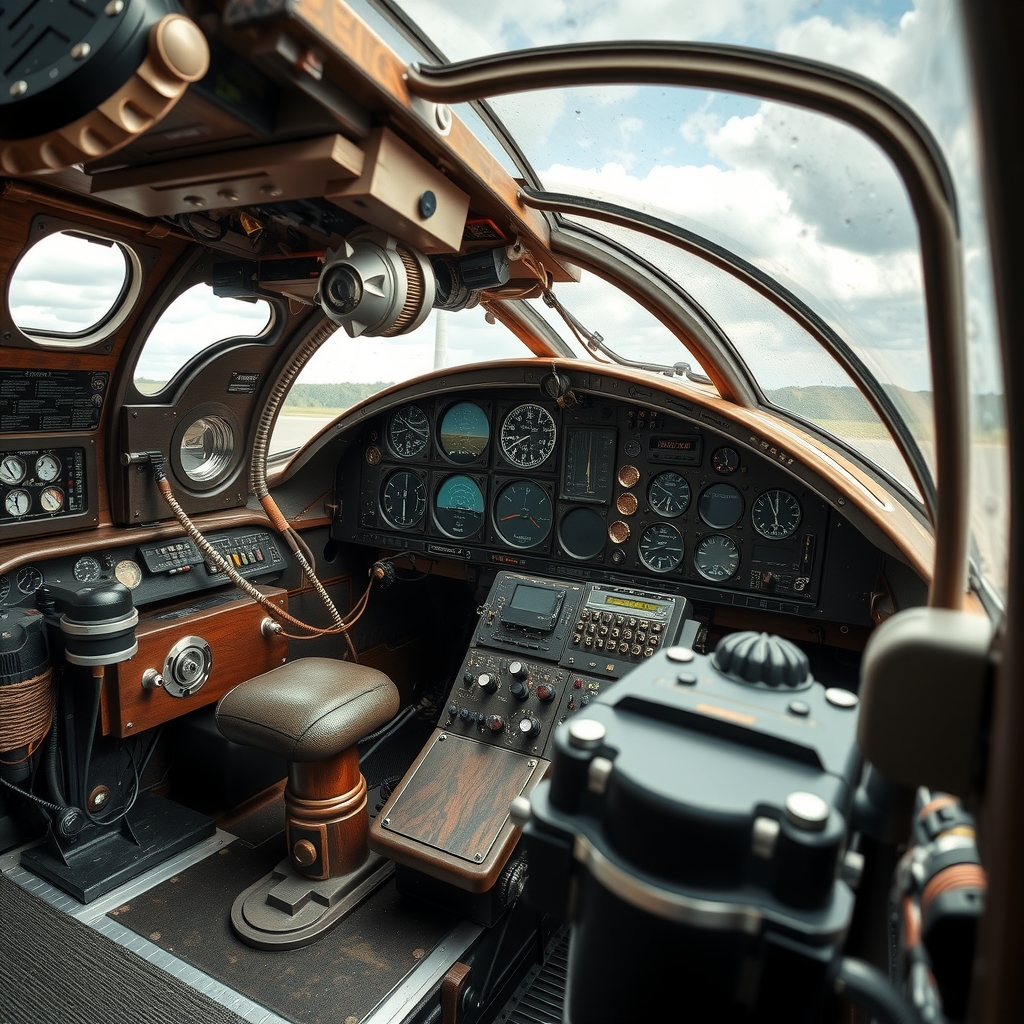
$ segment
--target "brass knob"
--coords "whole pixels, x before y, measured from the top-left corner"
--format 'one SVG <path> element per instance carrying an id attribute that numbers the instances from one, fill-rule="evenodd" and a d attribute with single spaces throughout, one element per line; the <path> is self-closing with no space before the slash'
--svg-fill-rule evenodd
<path id="1" fill-rule="evenodd" d="M 292 852 L 292 858 L 299 867 L 308 868 L 316 862 L 317 858 L 317 851 L 314 845 L 308 840 L 302 839 L 294 844 Z"/>

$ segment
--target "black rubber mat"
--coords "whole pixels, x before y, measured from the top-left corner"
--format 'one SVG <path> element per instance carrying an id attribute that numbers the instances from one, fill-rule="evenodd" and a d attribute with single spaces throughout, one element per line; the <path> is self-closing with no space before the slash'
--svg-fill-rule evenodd
<path id="1" fill-rule="evenodd" d="M 126 1024 L 167 1024 L 173 1020 L 195 1024 L 243 1024 L 241 1017 L 29 893 L 1 874 L 0 877 L 0 1021 L 6 1024 L 38 1024 L 57 1020 L 65 1024 L 95 1024 L 100 1021 L 117 1021 Z"/>
<path id="2" fill-rule="evenodd" d="M 253 849 L 238 841 L 114 911 L 110 916 L 225 984 L 298 1024 L 337 1024 L 361 1020 L 455 924 L 455 917 L 406 901 L 389 883 L 321 939 L 299 950 L 267 952 L 250 948 L 235 937 L 230 925 L 230 907 L 239 892 L 270 870 L 285 854 L 282 834 Z"/>

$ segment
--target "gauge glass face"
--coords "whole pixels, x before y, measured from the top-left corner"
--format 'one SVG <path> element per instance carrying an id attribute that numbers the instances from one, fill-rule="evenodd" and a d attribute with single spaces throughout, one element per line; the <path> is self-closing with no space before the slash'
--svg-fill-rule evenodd
<path id="1" fill-rule="evenodd" d="M 434 515 L 436 523 L 443 533 L 451 537 L 463 538 L 472 536 L 478 531 L 482 523 L 484 512 L 484 500 L 483 495 L 477 483 L 467 476 L 455 475 L 447 478 L 440 486 L 437 491 L 434 504 Z"/>
<path id="2" fill-rule="evenodd" d="M 734 576 L 739 566 L 740 556 L 737 546 L 731 538 L 721 535 L 711 535 L 701 539 L 694 552 L 694 567 L 706 579 L 714 581 L 724 581 Z"/>
<path id="3" fill-rule="evenodd" d="M 558 533 L 559 539 L 565 552 L 573 558 L 582 559 L 593 558 L 602 552 L 606 543 L 607 529 L 604 519 L 592 508 L 584 507 L 576 507 L 567 512 L 561 520 Z"/>
<path id="4" fill-rule="evenodd" d="M 534 469 L 542 465 L 553 453 L 556 442 L 556 425 L 553 417 L 548 410 L 536 404 L 526 403 L 511 410 L 502 424 L 500 434 L 500 445 L 505 458 L 513 465 L 522 469 Z"/>
<path id="5" fill-rule="evenodd" d="M 648 501 L 651 507 L 658 515 L 668 518 L 673 518 L 683 514 L 689 506 L 691 498 L 691 489 L 685 478 L 678 473 L 671 471 L 664 471 L 652 478 L 648 488 Z"/>
<path id="6" fill-rule="evenodd" d="M 23 489 L 16 489 L 11 491 L 5 496 L 4 503 L 6 512 L 11 516 L 16 517 L 21 517 L 28 513 L 31 507 L 31 497 L 27 491 Z"/>
<path id="7" fill-rule="evenodd" d="M 741 521 L 744 510 L 744 501 L 738 490 L 730 484 L 721 483 L 712 485 L 703 491 L 698 502 L 698 511 L 702 520 L 713 529 L 729 529 Z"/>
<path id="8" fill-rule="evenodd" d="M 59 511 L 64 502 L 64 494 L 60 487 L 52 486 L 44 489 L 39 496 L 40 504 L 43 510 L 51 513 Z"/>
<path id="9" fill-rule="evenodd" d="M 40 570 L 33 566 L 27 566 L 19 570 L 16 580 L 19 591 L 24 594 L 29 595 L 35 593 L 43 583 L 43 576 Z"/>
<path id="10" fill-rule="evenodd" d="M 387 428 L 388 442 L 393 453 L 400 458 L 413 458 L 421 455 L 427 446 L 430 434 L 427 416 L 417 405 L 409 404 L 399 409 L 392 415 Z"/>
<path id="11" fill-rule="evenodd" d="M 562 496 L 566 499 L 607 504 L 610 500 L 613 486 L 616 434 L 614 430 L 594 428 L 571 428 L 566 433 Z"/>
<path id="12" fill-rule="evenodd" d="M 9 595 L 11 586 L 10 578 L 6 575 L 2 575 L 0 578 L 0 603 L 6 601 Z"/>
<path id="13" fill-rule="evenodd" d="M 653 571 L 661 573 L 669 572 L 677 568 L 683 560 L 684 548 L 682 537 L 675 528 L 667 524 L 656 524 L 646 528 L 640 535 L 638 550 L 640 558 L 644 565 Z"/>
<path id="14" fill-rule="evenodd" d="M 133 560 L 127 559 L 119 562 L 116 566 L 114 572 L 115 578 L 122 584 L 130 589 L 134 589 L 139 586 L 142 580 L 142 574 L 139 565 Z"/>
<path id="15" fill-rule="evenodd" d="M 512 482 L 504 487 L 496 499 L 494 516 L 495 528 L 504 541 L 513 547 L 528 548 L 539 544 L 547 538 L 552 526 L 552 505 L 547 492 L 539 485 L 530 481 L 522 480 Z"/>
<path id="16" fill-rule="evenodd" d="M 752 504 L 751 517 L 755 530 L 765 538 L 776 540 L 788 538 L 796 531 L 800 524 L 802 516 L 801 507 L 796 497 L 788 491 L 777 489 L 762 492 Z"/>
<path id="17" fill-rule="evenodd" d="M 727 446 L 717 449 L 712 456 L 712 468 L 718 473 L 722 475 L 728 475 L 734 472 L 739 468 L 740 462 L 739 454 L 733 449 Z"/>
<path id="18" fill-rule="evenodd" d="M 35 472 L 37 479 L 43 482 L 51 482 L 57 479 L 60 473 L 61 467 L 60 461 L 52 454 L 47 453 L 40 456 L 35 463 Z"/>
<path id="19" fill-rule="evenodd" d="M 425 514 L 427 497 L 424 483 L 416 473 L 400 470 L 390 474 L 386 480 L 381 492 L 381 510 L 387 521 L 398 528 L 407 529 L 417 526 L 422 520 Z"/>
<path id="20" fill-rule="evenodd" d="M 73 571 L 74 578 L 80 582 L 90 582 L 99 579 L 101 572 L 101 566 L 98 560 L 90 556 L 83 556 L 77 560 L 74 566 Z"/>
<path id="21" fill-rule="evenodd" d="M 8 455 L 3 457 L 0 463 L 0 483 L 7 485 L 13 485 L 21 482 L 25 475 L 26 469 L 24 461 L 19 457 L 12 455 Z"/>
<path id="22" fill-rule="evenodd" d="M 485 412 L 476 403 L 460 402 L 447 409 L 440 425 L 439 438 L 442 451 L 447 458 L 456 463 L 471 463 L 478 459 L 485 450 L 489 439 L 489 423 Z"/>

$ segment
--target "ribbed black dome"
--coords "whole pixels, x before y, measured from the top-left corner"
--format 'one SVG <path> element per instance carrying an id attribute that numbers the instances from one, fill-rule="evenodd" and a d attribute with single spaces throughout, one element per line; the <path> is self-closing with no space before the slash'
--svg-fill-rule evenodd
<path id="1" fill-rule="evenodd" d="M 809 662 L 805 653 L 794 644 L 777 636 L 751 631 L 745 631 L 726 636 L 718 643 L 713 659 L 713 664 L 718 670 L 731 676 L 753 684 L 763 683 L 770 687 L 799 687 L 810 682 Z"/>

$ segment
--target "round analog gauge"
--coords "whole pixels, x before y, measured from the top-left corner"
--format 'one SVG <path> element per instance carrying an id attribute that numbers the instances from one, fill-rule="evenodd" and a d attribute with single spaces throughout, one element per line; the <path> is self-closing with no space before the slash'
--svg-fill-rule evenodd
<path id="1" fill-rule="evenodd" d="M 523 548 L 533 547 L 545 540 L 550 531 L 552 523 L 552 505 L 547 492 L 539 485 L 530 481 L 520 480 L 508 484 L 499 493 L 494 506 L 495 527 L 499 535 L 511 546 Z"/>
<path id="2" fill-rule="evenodd" d="M 40 505 L 44 511 L 51 513 L 59 511 L 64 503 L 64 494 L 60 487 L 55 486 L 51 486 L 44 489 L 39 496 Z"/>
<path id="3" fill-rule="evenodd" d="M 733 448 L 725 446 L 718 449 L 712 454 L 711 464 L 713 469 L 718 473 L 722 475 L 728 475 L 733 473 L 739 468 L 740 462 L 739 454 Z"/>
<path id="4" fill-rule="evenodd" d="M 462 401 L 448 408 L 442 419 L 439 432 L 440 448 L 448 459 L 456 463 L 470 463 L 476 461 L 485 450 L 489 439 L 489 424 L 487 416 L 481 407 L 472 402 Z"/>
<path id="5" fill-rule="evenodd" d="M 765 538 L 776 540 L 788 538 L 796 531 L 800 524 L 802 516 L 801 507 L 796 497 L 788 491 L 777 489 L 762 492 L 752 504 L 751 517 L 755 530 Z"/>
<path id="6" fill-rule="evenodd" d="M 11 586 L 10 579 L 7 575 L 0 575 L 0 603 L 6 601 L 9 595 Z"/>
<path id="7" fill-rule="evenodd" d="M 638 500 L 633 493 L 628 491 L 619 495 L 616 501 L 616 507 L 620 514 L 626 516 L 631 516 L 637 511 L 638 505 Z"/>
<path id="8" fill-rule="evenodd" d="M 23 516 L 28 513 L 31 507 L 31 495 L 25 490 L 19 488 L 8 492 L 4 501 L 6 511 L 10 516 L 19 517 Z"/>
<path id="9" fill-rule="evenodd" d="M 43 576 L 40 570 L 34 566 L 26 566 L 18 571 L 16 580 L 19 591 L 23 594 L 28 595 L 34 594 L 43 583 Z"/>
<path id="10" fill-rule="evenodd" d="M 381 510 L 387 521 L 398 528 L 407 529 L 417 526 L 423 519 L 426 508 L 426 489 L 422 480 L 417 474 L 404 470 L 398 470 L 390 474 L 385 481 L 381 494 Z"/>
<path id="11" fill-rule="evenodd" d="M 479 486 L 471 478 L 461 475 L 456 475 L 446 478 L 437 490 L 434 502 L 434 518 L 440 530 L 448 536 L 461 538 L 473 536 L 480 528 L 484 513 L 484 498 Z"/>
<path id="12" fill-rule="evenodd" d="M 736 544 L 731 538 L 721 535 L 711 535 L 703 538 L 697 545 L 694 552 L 694 567 L 704 578 L 714 581 L 725 581 L 735 575 L 740 561 L 740 554 Z"/>
<path id="13" fill-rule="evenodd" d="M 631 532 L 628 524 L 620 520 L 618 520 L 609 525 L 608 532 L 609 538 L 616 544 L 624 544 L 629 537 Z"/>
<path id="14" fill-rule="evenodd" d="M 99 579 L 101 572 L 101 566 L 98 560 L 90 556 L 83 556 L 76 561 L 73 570 L 73 574 L 76 581 L 83 582 L 91 582 Z"/>
<path id="15" fill-rule="evenodd" d="M 10 486 L 21 482 L 25 475 L 26 469 L 24 461 L 16 455 L 5 455 L 0 462 L 0 483 Z"/>
<path id="16" fill-rule="evenodd" d="M 641 475 L 639 469 L 632 465 L 626 464 L 619 468 L 617 479 L 621 486 L 628 488 L 633 487 L 639 480 Z"/>
<path id="17" fill-rule="evenodd" d="M 416 405 L 410 404 L 404 406 L 391 415 L 387 429 L 387 439 L 392 452 L 400 458 L 413 458 L 422 454 L 426 448 L 429 440 L 429 424 L 426 414 Z"/>
<path id="18" fill-rule="evenodd" d="M 569 556 L 578 559 L 588 559 L 599 555 L 604 548 L 606 540 L 606 525 L 604 519 L 592 508 L 578 506 L 571 509 L 561 519 L 558 534 L 562 547 Z"/>
<path id="19" fill-rule="evenodd" d="M 683 560 L 684 548 L 682 537 L 674 527 L 667 524 L 655 524 L 644 529 L 639 538 L 638 550 L 640 558 L 645 566 L 655 572 L 666 573 L 677 568 Z"/>
<path id="20" fill-rule="evenodd" d="M 673 471 L 664 471 L 653 477 L 648 487 L 648 501 L 651 507 L 658 515 L 668 518 L 673 518 L 683 514 L 689 506 L 691 498 L 691 488 L 683 476 Z"/>
<path id="21" fill-rule="evenodd" d="M 142 573 L 138 564 L 134 560 L 126 559 L 117 563 L 114 571 L 115 579 L 130 589 L 134 589 L 138 587 L 142 580 Z"/>
<path id="22" fill-rule="evenodd" d="M 556 426 L 552 414 L 546 409 L 536 404 L 526 403 L 513 408 L 504 419 L 500 432 L 500 445 L 505 458 L 513 465 L 522 469 L 534 469 L 542 465 L 553 453 L 556 441 Z"/>
<path id="23" fill-rule="evenodd" d="M 730 484 L 720 483 L 711 485 L 702 492 L 698 504 L 698 511 L 702 520 L 713 529 L 728 529 L 735 526 L 742 518 L 744 510 L 743 498 L 737 489 Z"/>
<path id="24" fill-rule="evenodd" d="M 38 480 L 48 483 L 57 479 L 60 473 L 61 467 L 59 459 L 51 453 L 45 453 L 38 458 L 35 463 L 35 473 Z"/>

